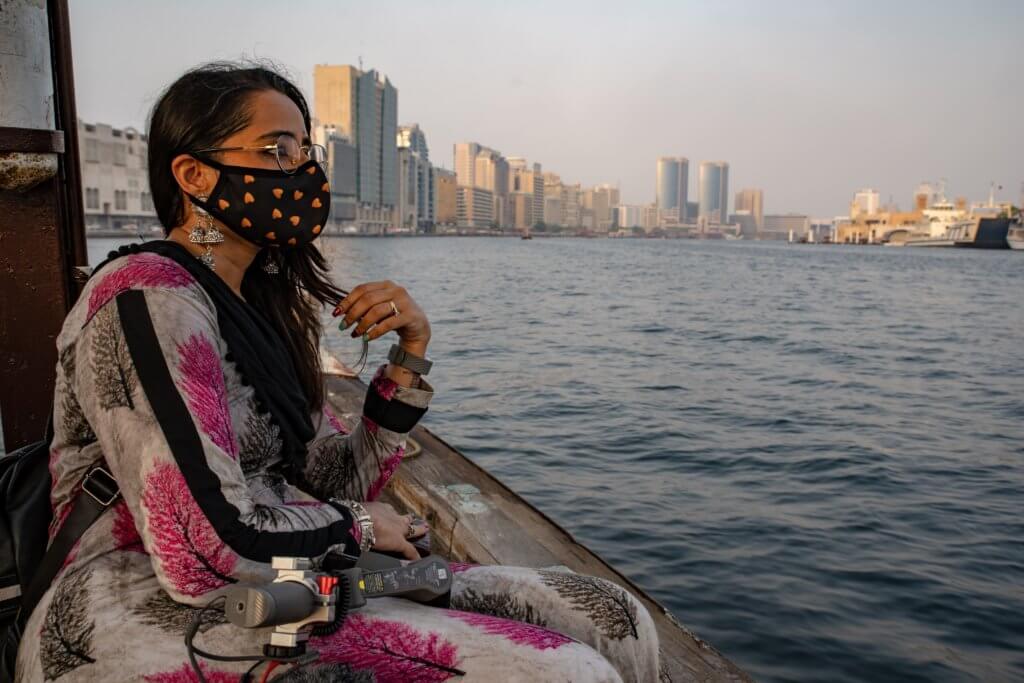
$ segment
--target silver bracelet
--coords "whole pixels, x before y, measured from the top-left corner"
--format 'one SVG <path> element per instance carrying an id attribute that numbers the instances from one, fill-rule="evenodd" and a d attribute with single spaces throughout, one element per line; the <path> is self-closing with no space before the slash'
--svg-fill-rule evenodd
<path id="1" fill-rule="evenodd" d="M 330 500 L 351 509 L 356 522 L 360 528 L 360 538 L 359 545 L 361 553 L 365 552 L 375 544 L 375 536 L 372 518 L 364 506 L 360 502 L 349 500 L 340 500 L 332 498 Z"/>

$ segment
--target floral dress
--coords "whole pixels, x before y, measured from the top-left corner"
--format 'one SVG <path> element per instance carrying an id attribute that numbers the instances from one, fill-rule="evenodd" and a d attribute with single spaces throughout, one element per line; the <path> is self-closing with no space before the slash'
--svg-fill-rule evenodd
<path id="1" fill-rule="evenodd" d="M 319 430 L 309 445 L 301 482 L 282 474 L 280 430 L 233 359 L 218 329 L 216 310 L 205 290 L 178 263 L 155 253 L 138 253 L 116 259 L 89 282 L 59 334 L 51 461 L 55 526 L 65 517 L 86 471 L 103 462 L 121 486 L 122 496 L 82 537 L 28 621 L 18 656 L 17 681 L 143 681 L 161 683 L 197 680 L 187 658 L 183 635 L 198 609 L 236 583 L 262 583 L 274 578 L 268 562 L 270 553 L 317 558 L 334 549 L 358 552 L 351 512 L 327 498 L 374 500 L 402 461 L 407 435 L 364 415 L 349 429 L 325 409 L 313 419 Z M 638 601 L 613 583 L 556 568 L 540 569 L 455 564 L 451 609 L 432 607 L 397 598 L 377 598 L 351 614 L 337 633 L 310 641 L 321 657 L 310 666 L 277 668 L 273 681 L 652 681 L 658 678 L 658 645 L 653 622 Z M 219 654 L 258 654 L 269 639 L 268 629 L 242 630 L 210 611 L 195 644 Z M 434 392 L 424 380 L 419 388 L 401 387 L 384 376 L 382 365 L 369 384 L 375 398 L 425 409 Z M 139 368 L 124 332 L 125 323 L 150 329 L 149 367 Z M 236 681 L 250 663 L 202 662 L 209 681 Z M 177 411 L 154 413 L 154 377 L 163 377 Z"/>

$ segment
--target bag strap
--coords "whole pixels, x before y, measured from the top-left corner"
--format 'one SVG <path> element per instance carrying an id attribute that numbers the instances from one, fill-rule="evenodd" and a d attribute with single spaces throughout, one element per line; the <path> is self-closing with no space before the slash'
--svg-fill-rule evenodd
<path id="1" fill-rule="evenodd" d="M 90 526 L 120 497 L 120 490 L 116 481 L 109 471 L 100 466 L 95 466 L 87 473 L 82 482 L 82 489 L 71 504 L 72 508 L 47 550 L 32 580 L 23 597 L 18 621 L 27 620 L 61 568 L 76 543 Z"/>

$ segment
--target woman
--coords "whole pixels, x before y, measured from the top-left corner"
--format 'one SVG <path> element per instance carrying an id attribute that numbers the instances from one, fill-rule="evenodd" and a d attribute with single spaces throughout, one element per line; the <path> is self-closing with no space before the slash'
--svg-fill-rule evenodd
<path id="1" fill-rule="evenodd" d="M 318 355 L 321 306 L 331 302 L 343 328 L 372 340 L 394 330 L 407 354 L 424 359 L 431 334 L 429 321 L 409 293 L 390 281 L 364 283 L 344 296 L 327 278 L 327 264 L 313 243 L 326 221 L 331 199 L 319 148 L 310 144 L 310 116 L 305 100 L 292 84 L 268 68 L 213 63 L 185 74 L 160 97 L 152 113 L 149 134 L 149 174 L 153 200 L 168 239 L 115 258 L 94 274 L 61 330 L 51 463 L 55 528 L 80 490 L 83 473 L 102 462 L 121 486 L 122 498 L 87 531 L 29 620 L 18 658 L 19 681 L 195 681 L 182 638 L 195 613 L 237 582 L 261 583 L 271 579 L 270 556 L 352 558 L 369 547 L 417 558 L 408 540 L 426 529 L 374 500 L 402 459 L 407 433 L 425 411 L 434 391 L 424 378 L 395 362 L 379 367 L 370 384 L 362 418 L 349 432 L 326 409 Z M 332 635 L 312 640 L 321 658 L 310 666 L 276 669 L 277 680 L 426 681 L 465 680 L 651 681 L 657 677 L 657 639 L 651 619 L 638 602 L 613 584 L 563 571 L 457 565 L 450 610 L 387 597 L 369 602 Z M 218 620 L 204 623 L 196 645 L 221 654 L 258 654 L 268 639 L 267 630 L 243 630 Z M 208 680 L 236 680 L 249 663 L 208 662 L 202 668 Z"/>

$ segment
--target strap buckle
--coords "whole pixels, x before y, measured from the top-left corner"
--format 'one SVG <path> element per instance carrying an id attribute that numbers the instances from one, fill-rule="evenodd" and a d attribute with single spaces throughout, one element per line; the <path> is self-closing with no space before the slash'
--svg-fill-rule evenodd
<path id="1" fill-rule="evenodd" d="M 86 475 L 82 483 L 82 490 L 91 497 L 104 508 L 109 507 L 117 498 L 120 494 L 120 489 L 113 475 L 101 466 L 94 466 Z"/>

